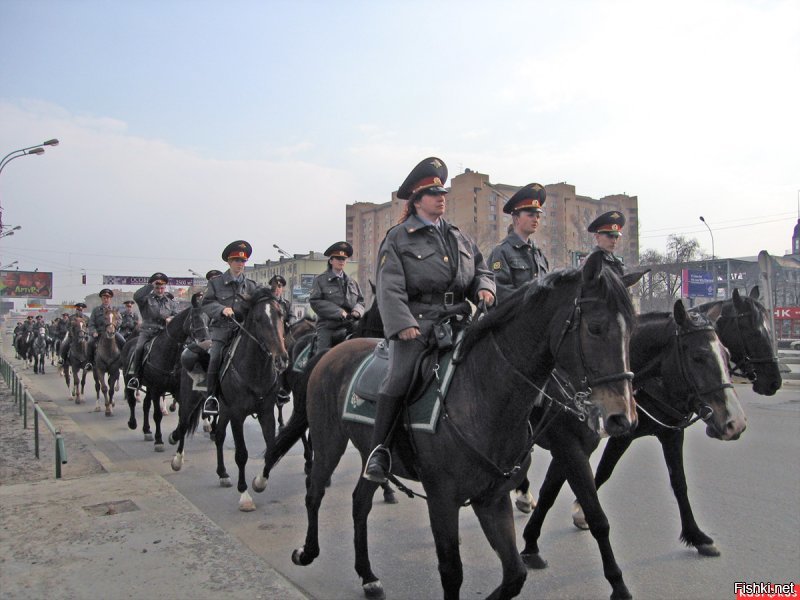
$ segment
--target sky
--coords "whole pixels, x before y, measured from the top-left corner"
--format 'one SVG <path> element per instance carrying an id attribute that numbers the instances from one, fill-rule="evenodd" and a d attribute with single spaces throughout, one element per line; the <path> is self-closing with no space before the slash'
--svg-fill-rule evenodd
<path id="1" fill-rule="evenodd" d="M 467 168 L 488 174 L 493 184 L 571 183 L 579 194 L 596 198 L 619 193 L 638 196 L 641 249 L 665 250 L 670 233 L 697 238 L 704 253 L 728 258 L 788 252 L 800 208 L 800 7 L 799 1 L 471 1 L 198 1 L 1 0 L 0 13 L 0 155 L 57 137 L 60 145 L 10 162 L 0 176 L 3 225 L 23 227 L 0 242 L 0 265 L 54 272 L 54 300 L 78 300 L 102 287 L 102 275 L 148 275 L 158 270 L 178 278 L 224 266 L 219 253 L 228 242 L 243 238 L 253 243 L 256 263 L 280 257 L 273 243 L 292 254 L 320 250 L 345 237 L 345 205 L 355 202 L 386 202 L 416 163 L 428 156 L 442 157 L 453 177 Z"/>

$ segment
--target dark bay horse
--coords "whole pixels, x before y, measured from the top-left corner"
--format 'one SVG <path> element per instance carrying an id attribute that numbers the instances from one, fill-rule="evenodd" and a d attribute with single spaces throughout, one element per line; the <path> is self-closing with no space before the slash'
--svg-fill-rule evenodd
<path id="1" fill-rule="evenodd" d="M 35 374 L 44 374 L 45 372 L 44 368 L 48 345 L 47 338 L 43 329 L 41 331 L 37 332 L 31 344 L 31 353 L 34 363 L 33 368 Z"/>
<path id="2" fill-rule="evenodd" d="M 26 369 L 30 367 L 33 363 L 33 356 L 32 347 L 34 336 L 33 330 L 27 331 L 23 330 L 16 335 L 14 341 L 14 346 L 18 358 L 24 362 L 23 368 Z"/>
<path id="3" fill-rule="evenodd" d="M 70 320 L 69 343 L 69 350 L 62 366 L 66 384 L 76 404 L 80 404 L 84 393 L 86 376 L 88 371 L 87 365 L 88 361 L 88 345 L 89 341 L 85 318 L 79 317 L 74 317 Z M 74 385 L 71 386 L 70 379 L 71 372 Z"/>
<path id="4" fill-rule="evenodd" d="M 435 434 L 398 430 L 392 461 L 394 475 L 420 481 L 425 490 L 445 598 L 457 598 L 463 578 L 458 535 L 459 508 L 469 502 L 503 567 L 502 583 L 487 598 L 509 598 L 521 593 L 527 570 L 516 548 L 513 514 L 508 492 L 517 485 L 530 462 L 531 437 L 528 418 L 538 393 L 550 379 L 575 392 L 568 405 L 582 407 L 593 426 L 616 436 L 629 430 L 636 422 L 628 360 L 628 342 L 634 309 L 621 279 L 596 255 L 589 257 L 583 270 L 556 271 L 535 282 L 469 328 L 464 338 L 461 357 L 443 404 L 440 423 Z M 328 479 L 350 441 L 357 447 L 364 463 L 370 450 L 371 426 L 341 420 L 347 386 L 359 365 L 375 349 L 377 339 L 352 339 L 333 348 L 321 358 L 309 376 L 306 410 L 315 455 L 306 498 L 308 528 L 304 546 L 294 551 L 292 561 L 307 566 L 319 555 L 318 512 Z M 384 597 L 383 586 L 371 570 L 367 541 L 367 519 L 378 484 L 360 478 L 353 494 L 356 569 L 367 597 Z"/>
<path id="5" fill-rule="evenodd" d="M 721 310 L 714 310 L 705 315 L 687 313 L 682 302 L 677 300 L 672 313 L 650 313 L 639 316 L 631 338 L 630 348 L 639 423 L 636 431 L 610 439 L 608 445 L 638 437 L 648 426 L 653 414 L 668 421 L 678 415 L 687 424 L 695 414 L 706 422 L 709 434 L 720 439 L 737 439 L 745 425 L 744 415 L 730 380 L 727 364 L 727 354 L 712 325 Z M 585 513 L 585 518 L 600 550 L 605 575 L 613 587 L 612 598 L 631 598 L 630 593 L 624 583 L 609 540 L 609 523 L 600 505 L 588 458 L 599 444 L 600 438 L 586 426 L 560 416 L 558 422 L 548 429 L 539 444 L 550 451 L 553 457 L 540 490 L 538 503 L 524 531 L 525 547 L 521 555 L 530 568 L 544 568 L 547 563 L 540 557 L 538 542 L 544 520 L 565 481 L 569 483 Z"/>
<path id="6" fill-rule="evenodd" d="M 782 379 L 772 344 L 767 310 L 757 300 L 759 292 L 757 285 L 748 296 L 742 296 L 735 289 L 731 299 L 709 302 L 697 307 L 692 311 L 714 318 L 714 326 L 720 340 L 730 354 L 730 360 L 735 368 L 751 380 L 753 391 L 763 395 L 772 395 L 781 387 Z M 645 435 L 656 436 L 661 445 L 673 492 L 678 504 L 681 523 L 680 539 L 687 545 L 695 548 L 703 556 L 719 556 L 720 552 L 713 540 L 697 524 L 690 504 L 683 460 L 684 429 L 690 423 L 685 417 L 691 411 L 683 398 L 669 398 L 678 412 L 668 411 L 656 404 L 653 408 L 656 420 L 647 415 L 642 415 L 639 428 L 633 435 L 611 440 L 606 445 L 595 474 L 595 482 L 597 489 L 610 478 L 616 465 L 634 440 Z M 587 525 L 580 504 L 573 507 L 573 521 L 577 528 L 586 529 Z M 727 439 L 718 435 L 719 429 L 706 429 L 710 437 Z M 653 396 L 643 396 L 641 402 L 647 408 L 647 401 L 653 402 Z M 744 421 L 739 421 L 739 427 L 744 431 Z"/>
<path id="7" fill-rule="evenodd" d="M 159 408 L 160 397 L 169 392 L 174 398 L 179 397 L 181 368 L 179 358 L 183 345 L 188 335 L 188 325 L 191 311 L 200 310 L 199 308 L 190 307 L 178 313 L 154 339 L 147 358 L 143 362 L 140 381 L 147 388 L 142 408 L 143 416 L 142 430 L 146 441 L 154 439 L 154 451 L 163 453 L 164 447 L 161 430 L 162 412 Z M 130 410 L 128 425 L 131 430 L 135 430 L 137 426 L 135 411 L 137 402 L 135 392 L 127 387 L 130 376 L 124 372 L 125 394 Z M 127 340 L 123 350 L 122 365 L 127 365 L 136 344 L 136 337 Z M 148 414 L 153 407 L 153 420 L 155 427 L 155 438 L 151 432 Z"/>
<path id="8" fill-rule="evenodd" d="M 267 449 L 275 442 L 275 400 L 280 387 L 279 374 L 288 364 L 288 356 L 285 348 L 283 315 L 280 304 L 269 288 L 259 288 L 250 299 L 250 309 L 236 341 L 230 360 L 220 376 L 220 410 L 215 437 L 217 456 L 217 474 L 223 488 L 232 485 L 225 467 L 223 453 L 226 430 L 229 423 L 235 444 L 235 459 L 239 472 L 237 488 L 240 493 L 239 509 L 246 512 L 255 510 L 255 504 L 247 491 L 248 487 L 245 478 L 245 470 L 248 454 L 244 436 L 244 421 L 251 414 L 258 419 Z"/>
<path id="9" fill-rule="evenodd" d="M 113 399 L 114 394 L 119 388 L 119 378 L 122 365 L 122 353 L 116 338 L 117 327 L 120 321 L 119 312 L 107 306 L 104 311 L 105 326 L 96 339 L 95 360 L 93 367 L 97 400 L 95 409 L 96 413 L 101 410 L 100 401 L 101 390 L 103 395 L 105 415 L 109 417 L 113 416 L 113 409 L 115 405 Z"/>

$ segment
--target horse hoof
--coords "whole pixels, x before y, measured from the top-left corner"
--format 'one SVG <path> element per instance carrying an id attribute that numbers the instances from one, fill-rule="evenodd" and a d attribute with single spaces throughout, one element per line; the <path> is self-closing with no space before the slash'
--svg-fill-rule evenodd
<path id="1" fill-rule="evenodd" d="M 618 589 L 614 589 L 610 597 L 613 600 L 632 600 L 632 596 L 630 592 L 623 582 Z"/>
<path id="2" fill-rule="evenodd" d="M 173 403 L 169 405 L 169 412 L 175 412 L 177 407 L 175 402 L 173 402 Z"/>
<path id="3" fill-rule="evenodd" d="M 523 553 L 521 557 L 524 563 L 528 568 L 533 569 L 545 569 L 548 565 L 547 561 L 541 558 L 541 556 L 537 553 L 531 553 L 527 554 Z"/>
<path id="4" fill-rule="evenodd" d="M 305 553 L 303 548 L 298 548 L 293 551 L 292 556 L 292 562 L 297 565 L 302 566 L 307 566 L 313 562 L 314 558 L 309 555 Z"/>
<path id="5" fill-rule="evenodd" d="M 173 471 L 180 471 L 182 467 L 183 463 L 183 454 L 179 454 L 181 453 L 175 455 L 171 462 L 171 467 Z"/>
<path id="6" fill-rule="evenodd" d="M 211 424 L 206 420 L 204 420 L 203 423 L 203 432 L 208 433 L 212 432 L 211 431 Z"/>
<path id="7" fill-rule="evenodd" d="M 394 492 L 384 492 L 384 502 L 388 504 L 398 504 L 398 501 L 396 496 Z"/>
<path id="8" fill-rule="evenodd" d="M 258 493 L 262 493 L 266 489 L 267 483 L 267 479 L 262 475 L 254 477 L 252 481 L 251 486 L 254 491 Z"/>
<path id="9" fill-rule="evenodd" d="M 94 409 L 94 412 L 100 412 L 102 410 L 100 406 L 96 406 Z"/>
<path id="10" fill-rule="evenodd" d="M 515 504 L 517 509 L 526 514 L 530 513 L 535 507 L 536 504 L 530 492 L 524 493 L 518 492 L 516 493 Z"/>
<path id="11" fill-rule="evenodd" d="M 242 495 L 239 502 L 239 510 L 243 512 L 251 512 L 256 510 L 256 506 L 249 494 L 245 491 Z"/>
<path id="12" fill-rule="evenodd" d="M 221 477 L 219 480 L 220 487 L 222 487 L 227 488 L 232 487 L 232 482 L 230 478 L 231 477 Z"/>
<path id="13" fill-rule="evenodd" d="M 362 587 L 365 597 L 374 600 L 384 600 L 386 596 L 385 595 L 385 591 L 379 579 L 375 581 L 363 584 Z"/>
<path id="14" fill-rule="evenodd" d="M 154 439 L 154 438 L 153 434 L 148 432 L 149 433 L 144 433 L 144 440 L 147 441 L 153 441 Z"/>
<path id="15" fill-rule="evenodd" d="M 700 544 L 695 546 L 699 554 L 703 556 L 710 557 L 717 557 L 721 555 L 721 553 L 717 547 L 713 544 Z"/>
<path id="16" fill-rule="evenodd" d="M 588 530 L 589 526 L 584 514 L 581 506 L 579 502 L 575 500 L 572 506 L 572 515 L 573 523 L 575 527 L 581 530 Z"/>
<path id="17" fill-rule="evenodd" d="M 134 430 L 137 428 L 137 421 L 134 419 L 129 419 L 128 424 L 129 429 Z"/>
<path id="18" fill-rule="evenodd" d="M 176 445 L 178 441 L 178 440 L 175 436 L 175 432 L 169 433 L 168 440 L 170 444 L 171 445 Z"/>
<path id="19" fill-rule="evenodd" d="M 108 417 L 112 417 L 113 415 L 113 411 L 109 408 L 108 407 L 105 411 L 105 416 Z"/>
<path id="20" fill-rule="evenodd" d="M 163 442 L 157 442 L 154 446 L 154 451 L 157 452 L 164 452 L 165 448 Z"/>

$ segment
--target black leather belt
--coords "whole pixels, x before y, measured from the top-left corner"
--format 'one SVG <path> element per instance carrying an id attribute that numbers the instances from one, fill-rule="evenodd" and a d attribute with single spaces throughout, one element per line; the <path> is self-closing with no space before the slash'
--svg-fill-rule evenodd
<path id="1" fill-rule="evenodd" d="M 450 306 L 457 303 L 464 301 L 464 294 L 461 292 L 434 292 L 432 293 L 421 294 L 412 299 L 413 302 L 417 302 L 425 304 Z"/>

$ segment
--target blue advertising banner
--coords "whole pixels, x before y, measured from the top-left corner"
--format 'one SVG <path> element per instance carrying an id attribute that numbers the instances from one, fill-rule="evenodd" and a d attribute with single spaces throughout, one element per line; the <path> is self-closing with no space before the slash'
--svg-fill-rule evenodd
<path id="1" fill-rule="evenodd" d="M 712 272 L 688 269 L 682 269 L 682 296 L 688 298 L 715 298 L 714 279 Z"/>
<path id="2" fill-rule="evenodd" d="M 149 276 L 121 276 L 103 275 L 103 285 L 119 285 L 142 286 L 148 283 Z M 170 277 L 168 281 L 168 285 L 173 286 L 205 286 L 206 280 L 202 278 L 191 278 L 193 277 L 175 278 Z"/>

